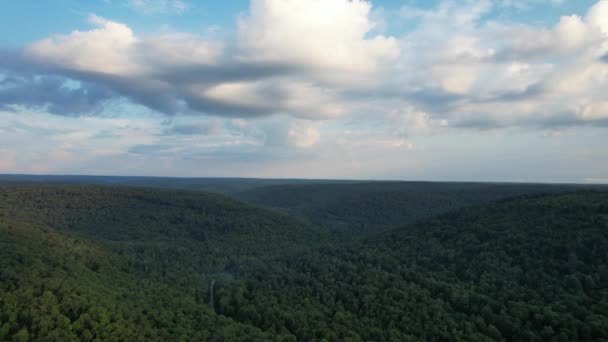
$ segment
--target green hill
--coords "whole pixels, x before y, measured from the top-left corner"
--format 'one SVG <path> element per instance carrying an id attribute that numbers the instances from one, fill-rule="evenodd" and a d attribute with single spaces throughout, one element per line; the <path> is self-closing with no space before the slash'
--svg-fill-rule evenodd
<path id="1" fill-rule="evenodd" d="M 489 203 L 497 200 L 529 194 L 545 194 L 576 191 L 584 189 L 607 189 L 599 186 L 572 185 L 524 184 L 492 183 L 446 183 L 424 182 L 359 182 L 350 184 L 289 184 L 258 187 L 233 195 L 238 199 L 265 207 L 275 208 L 287 213 L 305 218 L 315 223 L 328 228 L 335 232 L 358 235 L 362 233 L 373 233 L 399 225 L 418 222 L 465 207 Z"/>
<path id="2" fill-rule="evenodd" d="M 235 265 L 250 263 L 263 263 L 266 257 L 297 252 L 322 240 L 323 234 L 314 227 L 280 214 L 262 210 L 216 195 L 201 193 L 105 187 L 28 187 L 0 187 L 0 309 L 0 339 L 29 340 L 25 337 L 41 340 L 109 340 L 176 340 L 180 338 L 202 340 L 230 340 L 245 336 L 271 338 L 255 327 L 243 325 L 215 314 L 210 298 L 210 282 L 234 278 Z"/>
<path id="3" fill-rule="evenodd" d="M 247 238 L 280 244 L 294 240 L 314 238 L 309 234 L 321 234 L 318 229 L 282 214 L 259 209 L 216 194 L 166 190 L 119 187 L 71 186 L 25 186 L 0 188 L 0 215 L 16 220 L 44 224 L 59 230 L 112 240 L 177 238 L 203 241 L 209 238 Z"/>
<path id="4" fill-rule="evenodd" d="M 222 301 L 239 305 L 220 306 L 220 312 L 241 321 L 274 331 L 289 330 L 301 340 L 325 339 L 334 341 L 351 340 L 361 341 L 452 340 L 470 341 L 501 340 L 549 341 L 604 340 L 608 338 L 608 202 L 608 193 L 578 193 L 519 199 L 462 210 L 424 223 L 399 228 L 364 241 L 335 248 L 321 248 L 298 256 L 283 258 L 271 269 L 245 270 L 243 299 L 234 299 L 233 289 L 226 289 Z M 277 317 L 270 323 L 265 317 Z"/>
<path id="5" fill-rule="evenodd" d="M 323 184 L 346 183 L 353 183 L 358 181 L 338 180 L 325 180 L 317 179 L 313 180 L 301 179 L 271 179 L 249 178 L 204 178 L 151 177 L 133 176 L 102 176 L 70 175 L 22 175 L 0 174 L 0 185 L 8 186 L 21 185 L 89 185 L 122 186 L 184 190 L 193 190 L 217 193 L 227 195 L 231 195 L 264 186 L 290 184 Z"/>
<path id="6" fill-rule="evenodd" d="M 590 192 L 528 196 L 469 207 L 379 233 L 363 239 L 338 239 L 323 228 L 277 212 L 265 210 L 214 194 L 168 190 L 73 185 L 0 187 L 0 340 L 82 341 L 104 340 L 303 341 L 367 341 L 450 340 L 473 341 L 498 340 L 563 341 L 608 339 L 608 192 Z M 479 188 L 476 196 L 495 198 L 496 190 Z M 407 213 L 417 207 L 409 201 L 399 207 Z M 503 189 L 502 194 L 520 191 Z"/>

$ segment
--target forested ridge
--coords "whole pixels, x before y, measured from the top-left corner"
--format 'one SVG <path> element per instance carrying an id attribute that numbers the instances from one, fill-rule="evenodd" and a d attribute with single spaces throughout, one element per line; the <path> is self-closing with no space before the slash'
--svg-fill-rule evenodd
<path id="1" fill-rule="evenodd" d="M 608 190 L 607 187 L 584 185 L 552 184 L 468 183 L 376 181 L 368 182 L 325 184 L 284 184 L 260 186 L 237 193 L 232 196 L 250 203 L 283 211 L 306 219 L 340 234 L 345 238 L 351 236 L 357 237 L 402 225 L 423 221 L 432 217 L 466 207 L 524 195 L 553 194 L 586 190 Z"/>
<path id="2" fill-rule="evenodd" d="M 563 341 L 608 339 L 608 193 L 596 191 L 521 197 L 470 207 L 459 206 L 458 210 L 353 239 L 343 239 L 326 228 L 277 212 L 243 204 L 219 195 L 182 191 L 69 185 L 65 186 L 0 186 L 0 340 L 28 341 L 111 340 L 308 341 L 504 340 Z"/>
<path id="3" fill-rule="evenodd" d="M 102 176 L 80 175 L 34 175 L 0 174 L 0 184 L 5 186 L 26 185 L 32 186 L 39 185 L 90 185 L 121 186 L 184 190 L 193 190 L 217 193 L 225 195 L 231 195 L 262 187 L 274 185 L 299 184 L 317 184 L 356 183 L 360 181 L 338 180 L 278 179 L 244 178 L 223 178 L 219 177 L 193 178 L 159 177 L 131 176 Z"/>
<path id="4" fill-rule="evenodd" d="M 259 263 L 271 255 L 292 253 L 315 244 L 323 234 L 314 227 L 280 214 L 260 210 L 217 195 L 186 192 L 103 187 L 52 186 L 48 187 L 16 187 L 0 189 L 0 243 L 7 248 L 2 248 L 0 279 L 2 286 L 0 339 L 29 340 L 24 335 L 42 340 L 113 339 L 124 335 L 126 340 L 173 340 L 181 338 L 203 340 L 232 340 L 247 336 L 270 336 L 251 326 L 242 325 L 214 313 L 209 301 L 209 285 L 212 279 L 234 279 L 232 271 L 240 262 Z M 45 303 L 32 306 L 37 300 Z"/>
<path id="5" fill-rule="evenodd" d="M 454 340 L 600 340 L 608 337 L 608 258 L 608 193 L 583 193 L 521 199 L 458 211 L 425 223 L 396 229 L 363 242 L 337 248 L 323 248 L 299 257 L 285 258 L 271 275 L 263 268 L 248 278 L 253 279 L 247 285 L 258 308 L 270 309 L 262 303 L 268 296 L 285 305 L 281 309 L 300 339 L 325 337 L 330 340 Z"/>

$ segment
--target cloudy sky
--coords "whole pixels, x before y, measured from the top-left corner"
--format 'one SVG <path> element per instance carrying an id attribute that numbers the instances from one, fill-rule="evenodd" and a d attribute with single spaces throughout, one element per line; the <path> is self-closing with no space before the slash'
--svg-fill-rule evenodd
<path id="1" fill-rule="evenodd" d="M 0 1 L 0 173 L 275 177 L 556 182 L 608 182 L 608 1 L 566 0 L 423 0 L 239 0 L 221 1 L 168 0 Z"/>

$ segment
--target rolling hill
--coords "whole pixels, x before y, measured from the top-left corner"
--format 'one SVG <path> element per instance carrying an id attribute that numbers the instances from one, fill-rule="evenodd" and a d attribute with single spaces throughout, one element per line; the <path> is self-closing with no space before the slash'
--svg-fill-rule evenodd
<path id="1" fill-rule="evenodd" d="M 121 186 L 185 190 L 195 190 L 230 195 L 265 186 L 289 184 L 343 184 L 354 183 L 358 181 L 343 180 L 273 179 L 241 178 L 187 178 L 165 177 L 121 176 L 100 176 L 78 175 L 34 175 L 0 174 L 0 185 L 10 186 L 19 185 L 87 185 Z"/>
<path id="2" fill-rule="evenodd" d="M 313 186 L 317 192 L 276 192 L 276 201 L 296 208 L 301 203 L 315 206 L 308 216 L 336 205 L 360 205 L 337 216 L 387 225 L 377 233 L 368 232 L 353 240 L 330 232 L 324 217 L 319 225 L 298 212 L 297 217 L 247 204 L 220 195 L 201 192 L 110 186 L 38 185 L 0 186 L 0 340 L 90 341 L 99 340 L 308 341 L 429 341 L 550 340 L 563 341 L 608 339 L 608 192 L 584 191 L 561 193 L 566 188 L 524 187 L 508 185 L 416 184 L 352 184 L 350 190 L 334 188 L 342 185 Z M 389 216 L 385 221 L 373 221 L 374 207 Z M 425 204 L 431 207 L 413 220 L 408 215 L 424 208 Z M 398 193 L 387 202 L 380 201 L 391 189 Z M 369 195 L 372 204 L 367 211 L 361 205 Z M 432 199 L 418 203 L 425 193 Z M 314 198 L 326 198 L 327 202 L 316 203 Z"/>
<path id="3" fill-rule="evenodd" d="M 26 186 L 22 187 L 0 187 L 0 286 L 0 340 L 10 337 L 17 340 L 41 339 L 57 341 L 107 339 L 150 340 L 233 340 L 239 336 L 260 337 L 271 341 L 271 336 L 254 327 L 240 324 L 225 317 L 215 315 L 209 296 L 212 281 L 233 278 L 234 266 L 249 263 L 263 263 L 266 258 L 291 253 L 313 246 L 322 240 L 323 233 L 315 227 L 284 215 L 259 209 L 213 194 L 129 188 L 65 186 Z"/>
<path id="4" fill-rule="evenodd" d="M 427 182 L 378 182 L 360 182 L 349 184 L 287 184 L 256 187 L 233 195 L 235 198 L 264 207 L 276 209 L 300 217 L 344 235 L 358 236 L 373 233 L 399 225 L 423 221 L 432 217 L 466 207 L 489 203 L 502 199 L 534 194 L 546 194 L 576 191 L 587 189 L 608 189 L 607 187 L 587 185 L 569 185 L 489 183 L 449 183 Z"/>
<path id="5" fill-rule="evenodd" d="M 281 258 L 272 269 L 244 269 L 244 294 L 235 299 L 235 289 L 226 289 L 222 294 L 230 299 L 220 298 L 220 312 L 241 321 L 277 332 L 287 329 L 300 340 L 361 341 L 455 340 L 468 341 L 513 340 L 594 341 L 608 339 L 608 197 L 608 193 L 584 193 L 528 197 L 459 210 L 422 223 L 400 227 L 365 240 L 331 248 L 320 248 L 301 255 Z M 270 323 L 265 317 L 277 317 Z"/>

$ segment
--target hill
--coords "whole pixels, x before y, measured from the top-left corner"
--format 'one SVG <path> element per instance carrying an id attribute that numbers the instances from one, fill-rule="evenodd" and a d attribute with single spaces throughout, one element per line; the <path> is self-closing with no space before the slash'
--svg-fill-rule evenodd
<path id="1" fill-rule="evenodd" d="M 581 192 L 562 194 L 528 195 L 468 207 L 357 239 L 338 239 L 326 229 L 278 212 L 255 207 L 218 195 L 199 192 L 102 186 L 39 186 L 0 187 L 0 340 L 90 341 L 97 340 L 314 341 L 427 341 L 552 340 L 608 340 L 608 192 Z M 479 185 L 477 197 L 486 190 L 491 198 L 496 191 Z M 439 190 L 429 187 L 429 194 L 440 194 Z M 502 188 L 502 194 L 520 191 Z M 463 189 L 451 184 L 454 194 Z"/>
<path id="2" fill-rule="evenodd" d="M 10 186 L 21 185 L 89 185 L 122 186 L 184 190 L 192 190 L 210 192 L 228 195 L 232 195 L 241 192 L 264 186 L 290 184 L 305 184 L 312 183 L 317 184 L 352 183 L 357 181 L 290 179 L 268 179 L 246 178 L 187 178 L 165 177 L 119 176 L 89 176 L 67 175 L 63 176 L 57 175 L 20 175 L 0 174 L 0 185 Z"/>
<path id="3" fill-rule="evenodd" d="M 300 340 L 348 340 L 363 341 L 452 340 L 473 341 L 496 340 L 544 340 L 549 341 L 604 340 L 608 337 L 608 193 L 592 192 L 516 199 L 458 211 L 420 224 L 402 227 L 369 239 L 334 248 L 321 248 L 301 255 L 280 259 L 272 269 L 243 269 L 245 294 L 234 300 L 234 289 L 224 289 L 220 301 L 230 304 L 219 307 L 221 312 L 240 321 L 274 331 L 289 330 Z"/>
<path id="4" fill-rule="evenodd" d="M 341 239 L 361 238 L 397 226 L 421 221 L 462 208 L 524 195 L 560 193 L 584 190 L 608 190 L 608 186 L 602 185 L 564 184 L 473 183 L 459 182 L 364 181 L 350 180 L 296 179 L 218 178 L 187 178 L 120 176 L 66 176 L 44 175 L 0 175 L 0 186 L 76 186 L 97 185 L 107 187 L 127 187 L 184 190 L 217 193 L 260 207 L 276 210 L 322 227 Z"/>
<path id="5" fill-rule="evenodd" d="M 449 183 L 427 182 L 360 182 L 349 184 L 288 184 L 257 187 L 232 195 L 238 199 L 261 206 L 275 209 L 307 219 L 314 223 L 328 228 L 333 231 L 353 235 L 372 233 L 400 225 L 421 221 L 462 208 L 528 194 L 546 194 L 576 191 L 584 189 L 608 189 L 600 186 L 582 185 L 519 184 L 499 183 Z"/>
<path id="6" fill-rule="evenodd" d="M 214 313 L 210 292 L 213 281 L 233 278 L 235 265 L 250 263 L 263 263 L 267 257 L 291 253 L 313 246 L 321 240 L 324 234 L 314 227 L 283 215 L 259 209 L 214 194 L 128 188 L 92 187 L 27 186 L 23 187 L 0 187 L 0 321 L 0 340 L 11 338 L 19 340 L 37 339 L 57 341 L 107 339 L 136 340 L 233 340 L 241 336 L 259 337 L 271 341 L 271 336 L 254 327 L 240 324 Z"/>

